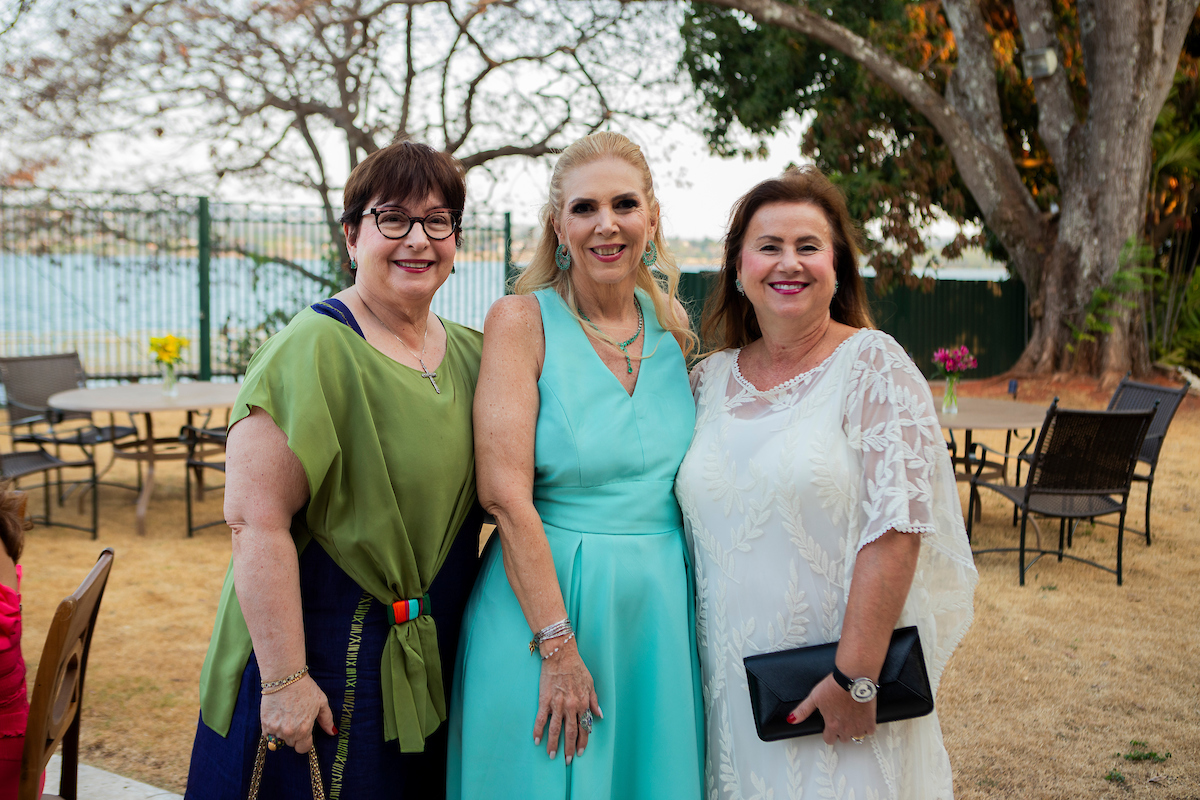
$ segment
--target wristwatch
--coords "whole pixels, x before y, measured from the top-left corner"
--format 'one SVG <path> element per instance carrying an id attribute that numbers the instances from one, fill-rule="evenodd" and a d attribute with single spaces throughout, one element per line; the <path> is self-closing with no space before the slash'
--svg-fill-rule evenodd
<path id="1" fill-rule="evenodd" d="M 852 679 L 843 673 L 835 664 L 832 673 L 835 682 L 850 693 L 852 699 L 860 703 L 867 703 L 876 698 L 878 687 L 871 679 L 863 677 Z"/>

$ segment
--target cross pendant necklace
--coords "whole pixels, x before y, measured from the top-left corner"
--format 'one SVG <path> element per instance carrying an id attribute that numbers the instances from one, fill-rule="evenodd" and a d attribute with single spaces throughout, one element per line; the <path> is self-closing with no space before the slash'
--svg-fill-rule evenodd
<path id="1" fill-rule="evenodd" d="M 632 374 L 632 369 L 631 360 L 629 355 L 627 349 L 638 337 L 641 333 L 643 328 L 643 315 L 640 304 L 635 297 L 635 305 L 638 317 L 638 326 L 633 336 L 623 342 L 614 342 L 622 352 L 625 358 L 627 366 L 627 373 Z M 599 327 L 594 323 L 580 310 L 579 315 L 593 327 L 598 332 L 603 333 Z"/>
<path id="2" fill-rule="evenodd" d="M 430 371 L 423 362 L 427 342 L 428 328 L 428 321 L 424 333 L 421 353 L 419 355 L 414 351 L 399 337 L 390 328 L 370 307 L 365 301 L 360 294 L 359 298 L 367 309 L 380 325 L 398 341 L 413 357 L 417 359 L 422 371 L 420 376 L 429 380 L 436 393 L 440 395 L 440 389 L 435 380 L 437 376 L 436 371 Z"/>

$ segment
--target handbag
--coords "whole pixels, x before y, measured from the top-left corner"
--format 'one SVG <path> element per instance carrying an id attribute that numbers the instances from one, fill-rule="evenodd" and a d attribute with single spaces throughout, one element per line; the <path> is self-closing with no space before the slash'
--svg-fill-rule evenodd
<path id="1" fill-rule="evenodd" d="M 247 800 L 258 800 L 259 787 L 267 748 L 267 741 L 265 733 L 259 741 Z M 308 752 L 309 766 L 313 796 L 314 800 L 326 800 L 320 773 L 315 744 Z"/>
<path id="2" fill-rule="evenodd" d="M 824 730 L 824 721 L 818 709 L 797 724 L 788 724 L 787 715 L 833 670 L 838 642 L 823 644 L 745 657 L 744 664 L 756 729 L 761 740 L 771 741 L 819 733 Z M 910 626 L 893 631 L 878 683 L 876 720 L 880 723 L 919 717 L 930 713 L 935 706 L 917 628 Z"/>

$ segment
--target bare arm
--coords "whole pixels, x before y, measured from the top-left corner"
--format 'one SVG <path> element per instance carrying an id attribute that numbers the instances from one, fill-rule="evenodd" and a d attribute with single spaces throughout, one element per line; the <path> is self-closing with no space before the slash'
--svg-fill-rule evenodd
<path id="1" fill-rule="evenodd" d="M 538 384 L 545 348 L 537 298 L 526 296 L 501 298 L 488 314 L 479 379 L 475 395 L 474 416 L 477 485 L 481 505 L 496 518 L 507 576 L 532 632 L 567 617 L 549 543 L 533 502 L 535 432 L 539 408 Z M 577 728 L 578 715 L 590 708 L 600 714 L 591 677 L 579 655 L 575 642 L 558 639 L 542 644 L 543 656 L 561 646 L 561 651 L 543 662 L 538 712 L 535 719 L 534 742 L 538 744 L 548 720 L 547 751 L 552 759 L 557 751 L 560 730 L 565 729 L 567 763 L 587 746 L 587 732 Z"/>
<path id="2" fill-rule="evenodd" d="M 292 516 L 301 509 L 308 498 L 308 483 L 301 464 L 287 445 L 287 437 L 263 409 L 257 408 L 230 429 L 227 446 L 225 516 L 233 532 L 233 557 L 235 588 L 253 643 L 263 682 L 290 676 L 307 664 L 301 605 L 298 558 L 290 530 Z M 263 695 L 260 715 L 264 733 L 273 733 L 303 754 L 312 746 L 313 720 L 319 721 L 328 734 L 335 731 L 326 697 L 308 675 L 279 692 Z"/>
<path id="3" fill-rule="evenodd" d="M 857 556 L 836 661 L 838 668 L 850 678 L 866 677 L 877 683 L 891 637 L 912 583 L 920 547 L 920 535 L 890 530 L 877 540 L 864 546 Z M 838 740 L 845 741 L 875 733 L 876 701 L 861 703 L 853 700 L 848 692 L 836 683 L 830 675 L 820 682 L 792 714 L 788 721 L 795 723 L 803 720 L 819 708 L 825 721 L 824 741 L 831 744 Z"/>

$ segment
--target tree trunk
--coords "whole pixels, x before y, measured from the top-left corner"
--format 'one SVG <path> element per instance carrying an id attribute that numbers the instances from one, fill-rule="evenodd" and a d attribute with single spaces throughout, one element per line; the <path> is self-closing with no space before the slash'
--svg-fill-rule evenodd
<path id="1" fill-rule="evenodd" d="M 1005 247 L 1013 268 L 1031 290 L 1032 337 L 1013 371 L 1042 374 L 1067 369 L 1113 374 L 1148 367 L 1148 354 L 1137 311 L 1104 318 L 1116 324 L 1108 336 L 1084 323 L 1095 291 L 1111 281 L 1120 266 L 1121 248 L 1142 230 L 1151 157 L 1150 134 L 1169 92 L 1186 34 L 1200 0 L 1166 0 L 1132 3 L 1127 0 L 1075 0 L 1088 94 L 1084 119 L 1079 119 L 1064 70 L 1033 82 L 1039 110 L 1038 131 L 1055 163 L 1063 203 L 1055 220 L 1041 215 L 1017 173 L 1003 126 L 997 92 L 993 47 L 976 0 L 941 0 L 954 35 L 958 61 L 945 98 L 935 93 L 920 75 L 897 62 L 883 47 L 852 32 L 806 6 L 771 0 L 706 0 L 750 14 L 761 24 L 776 25 L 803 33 L 855 59 L 924 115 L 944 140 L 987 225 Z M 1015 0 L 1024 48 L 1052 47 L 1066 64 L 1057 36 L 1053 0 Z M 1076 330 L 1098 341 L 1080 340 Z"/>

